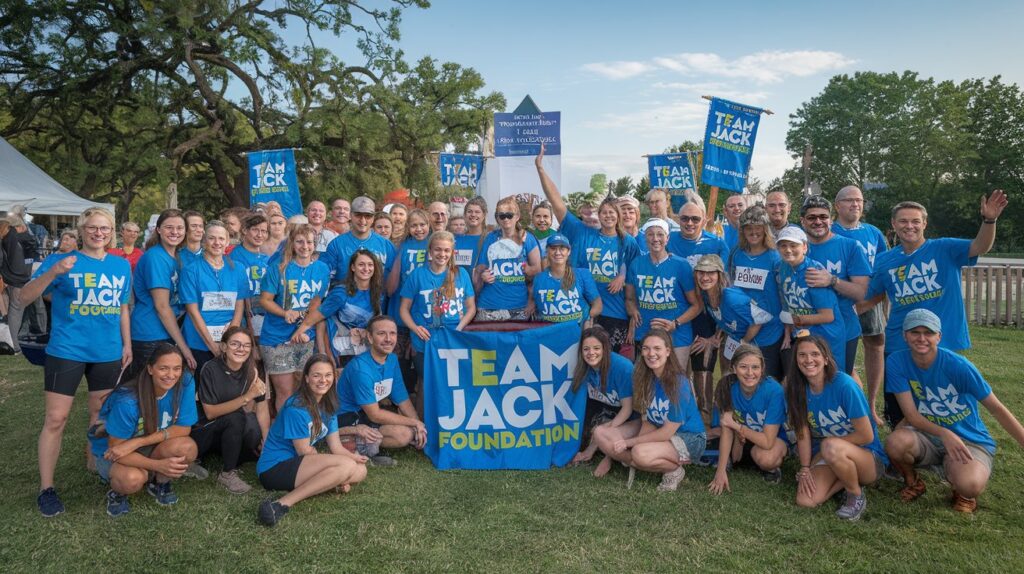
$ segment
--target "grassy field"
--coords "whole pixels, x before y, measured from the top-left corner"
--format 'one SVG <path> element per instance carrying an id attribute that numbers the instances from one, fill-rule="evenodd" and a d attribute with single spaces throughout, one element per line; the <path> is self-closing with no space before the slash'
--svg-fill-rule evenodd
<path id="1" fill-rule="evenodd" d="M 382 572 L 485 571 L 489 572 L 754 571 L 776 572 L 863 571 L 908 572 L 1011 571 L 1020 566 L 1024 536 L 1024 505 L 1018 490 L 1024 482 L 1024 453 L 986 413 L 986 421 L 1001 445 L 994 476 L 976 514 L 965 516 L 948 509 L 949 489 L 927 475 L 929 493 L 911 505 L 899 503 L 895 481 L 868 491 L 869 508 L 863 521 L 848 524 L 835 518 L 831 503 L 813 511 L 795 507 L 794 462 L 788 460 L 782 485 L 766 485 L 757 473 L 738 471 L 731 476 L 733 493 L 716 498 L 705 491 L 714 469 L 693 467 L 677 493 L 657 494 L 658 476 L 640 474 L 632 490 L 625 490 L 625 471 L 620 466 L 602 481 L 590 477 L 591 467 L 536 472 L 438 472 L 418 453 L 400 451 L 396 469 L 371 469 L 369 479 L 348 495 L 325 495 L 300 504 L 273 530 L 258 525 L 254 511 L 265 492 L 259 487 L 243 497 L 229 494 L 213 481 L 183 480 L 176 487 L 182 501 L 170 508 L 159 507 L 145 494 L 133 496 L 131 514 L 115 521 L 104 514 L 103 496 L 106 488 L 82 467 L 86 420 L 83 384 L 58 468 L 58 486 L 69 512 L 54 519 L 43 519 L 36 510 L 36 439 L 42 417 L 41 371 L 19 358 L 0 358 L 0 448 L 6 461 L 0 468 L 3 516 L 0 526 L 0 567 L 5 571 L 275 572 L 280 571 Z M 974 328 L 974 350 L 969 353 L 1005 404 L 1024 416 L 1024 387 L 1019 350 L 1024 346 L 1024 331 Z M 247 464 L 244 475 L 254 483 L 254 465 Z"/>

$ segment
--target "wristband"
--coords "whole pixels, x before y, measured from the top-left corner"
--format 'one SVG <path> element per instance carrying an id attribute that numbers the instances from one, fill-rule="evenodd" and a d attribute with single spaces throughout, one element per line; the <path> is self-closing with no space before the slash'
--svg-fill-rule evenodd
<path id="1" fill-rule="evenodd" d="M 169 437 L 169 433 L 168 433 L 167 429 L 162 429 L 161 431 L 163 434 L 163 441 L 167 441 Z"/>
<path id="2" fill-rule="evenodd" d="M 997 223 L 997 219 L 984 219 L 983 222 L 983 224 L 995 224 Z"/>

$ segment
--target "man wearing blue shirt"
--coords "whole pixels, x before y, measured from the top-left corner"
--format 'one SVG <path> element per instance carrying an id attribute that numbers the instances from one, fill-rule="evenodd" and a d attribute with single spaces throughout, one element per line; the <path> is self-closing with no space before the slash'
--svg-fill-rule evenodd
<path id="1" fill-rule="evenodd" d="M 996 232 L 996 222 L 1009 202 L 1003 190 L 996 190 L 988 197 L 982 197 L 980 207 L 982 222 L 977 235 L 973 240 L 948 238 L 926 239 L 927 211 L 923 205 L 908 200 L 893 206 L 891 224 L 896 233 L 899 244 L 877 257 L 867 293 L 868 298 L 888 296 L 891 305 L 889 323 L 886 332 L 886 355 L 908 348 L 900 330 L 903 320 L 911 310 L 919 308 L 928 309 L 939 315 L 945 330 L 939 346 L 955 351 L 966 349 L 971 346 L 962 296 L 961 267 L 976 264 L 977 258 L 992 249 Z M 885 416 L 894 427 L 903 418 L 893 396 L 886 391 Z"/>
<path id="2" fill-rule="evenodd" d="M 357 435 L 357 452 L 370 458 L 371 462 L 379 466 L 393 466 L 397 463 L 390 457 L 378 454 L 378 448 L 401 448 L 411 444 L 420 450 L 425 446 L 427 437 L 425 425 L 420 420 L 408 395 L 394 349 L 397 342 L 397 326 L 393 319 L 385 315 L 378 315 L 368 322 L 367 329 L 370 348 L 350 362 L 343 371 L 337 386 L 340 402 L 338 424 L 341 434 Z M 400 412 L 384 409 L 379 403 L 387 398 Z"/>
<path id="3" fill-rule="evenodd" d="M 883 234 L 877 227 L 861 221 L 864 207 L 863 193 L 857 186 L 849 185 L 838 190 L 835 200 L 836 219 L 832 225 L 832 230 L 835 234 L 855 240 L 867 259 L 869 265 L 873 271 L 876 256 L 888 250 L 888 245 Z M 884 422 L 875 410 L 876 399 L 884 378 L 884 352 L 887 315 L 882 305 L 875 301 L 867 300 L 855 305 L 862 331 L 861 338 L 864 348 L 864 367 L 867 381 L 868 397 L 877 425 Z"/>
<path id="4" fill-rule="evenodd" d="M 900 492 L 901 499 L 908 503 L 924 494 L 926 487 L 914 467 L 938 468 L 954 489 L 953 510 L 971 513 L 977 508 L 976 497 L 985 489 L 992 470 L 996 444 L 981 418 L 978 408 L 979 401 L 1010 435 L 1024 447 L 1024 428 L 1012 413 L 1001 403 L 975 366 L 965 358 L 939 345 L 943 335 L 940 317 L 926 309 L 914 309 L 907 314 L 902 324 L 904 339 L 909 348 L 892 354 L 886 359 L 886 378 L 888 390 L 894 393 L 907 423 L 897 428 L 887 439 L 885 447 L 892 463 L 902 473 L 906 485 Z"/>
<path id="5" fill-rule="evenodd" d="M 372 230 L 372 224 L 375 211 L 375 203 L 369 197 L 361 196 L 354 199 L 351 204 L 351 216 L 350 231 L 333 239 L 319 259 L 330 268 L 332 280 L 336 283 L 344 279 L 348 273 L 349 260 L 354 252 L 361 248 L 369 250 L 377 256 L 384 269 L 384 277 L 388 276 L 395 259 L 395 249 L 392 243 Z"/>
<path id="6" fill-rule="evenodd" d="M 845 364 L 840 366 L 847 373 L 857 379 L 854 368 L 858 343 L 861 333 L 860 323 L 853 305 L 864 299 L 871 272 L 867 259 L 855 241 L 835 234 L 831 230 L 831 204 L 823 196 L 808 196 L 801 207 L 801 224 L 808 237 L 808 257 L 822 264 L 824 269 L 807 269 L 807 279 L 809 287 L 830 287 L 836 291 L 845 327 Z"/>

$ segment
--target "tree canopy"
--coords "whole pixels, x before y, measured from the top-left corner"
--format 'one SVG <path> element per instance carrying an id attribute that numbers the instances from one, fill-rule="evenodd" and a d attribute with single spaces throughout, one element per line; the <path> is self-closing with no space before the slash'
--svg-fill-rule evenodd
<path id="1" fill-rule="evenodd" d="M 428 7 L 426 0 L 391 0 L 390 5 L 346 0 L 154 1 L 130 3 L 0 0 L 0 133 L 83 197 L 116 203 L 122 214 L 141 193 L 177 183 L 182 205 L 210 210 L 223 206 L 248 204 L 247 151 L 288 147 L 303 148 L 296 156 L 304 198 L 364 195 L 379 196 L 396 187 L 429 190 L 439 186 L 426 155 L 447 145 L 463 150 L 484 131 L 493 111 L 505 108 L 501 93 L 483 93 L 484 80 L 476 71 L 426 57 L 411 66 L 396 47 L 402 10 Z M 343 57 L 320 44 L 325 37 L 346 50 Z"/>

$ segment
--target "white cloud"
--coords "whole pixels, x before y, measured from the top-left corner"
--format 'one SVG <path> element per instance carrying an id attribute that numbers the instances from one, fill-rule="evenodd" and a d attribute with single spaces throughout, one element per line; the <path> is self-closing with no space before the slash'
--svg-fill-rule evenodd
<path id="1" fill-rule="evenodd" d="M 687 92 L 696 95 L 713 95 L 717 97 L 754 104 L 766 101 L 770 93 L 763 91 L 757 91 L 753 92 L 734 89 L 729 84 L 720 82 L 687 83 L 682 82 L 656 82 L 650 85 L 656 89 Z"/>
<path id="2" fill-rule="evenodd" d="M 643 74 L 654 69 L 653 65 L 641 62 L 631 61 L 617 61 L 613 62 L 606 62 L 585 64 L 582 68 L 587 71 L 595 73 L 609 79 L 616 80 L 623 80 Z"/>
<path id="3" fill-rule="evenodd" d="M 652 58 L 650 62 L 626 61 L 585 64 L 583 69 L 614 80 L 626 79 L 658 70 L 666 70 L 686 76 L 720 77 L 738 79 L 748 79 L 765 84 L 782 82 L 786 77 L 806 77 L 847 67 L 856 61 L 838 52 L 815 50 L 783 51 L 779 50 L 768 50 L 742 56 L 734 60 L 729 60 L 715 53 L 683 53 Z"/>
<path id="4" fill-rule="evenodd" d="M 702 130 L 708 113 L 706 102 L 694 101 L 673 101 L 671 102 L 651 102 L 627 112 L 615 113 L 607 113 L 597 119 L 583 122 L 584 127 L 600 129 L 614 129 L 647 134 L 662 133 L 670 133 L 677 134 L 688 129 Z"/>

